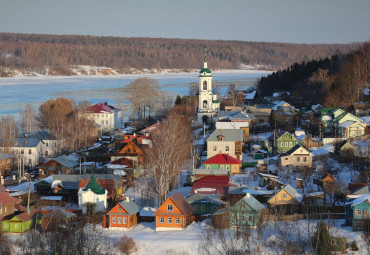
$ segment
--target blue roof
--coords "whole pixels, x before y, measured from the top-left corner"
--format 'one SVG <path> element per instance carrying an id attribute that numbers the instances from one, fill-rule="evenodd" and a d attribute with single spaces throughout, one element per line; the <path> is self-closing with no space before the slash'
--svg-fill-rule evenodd
<path id="1" fill-rule="evenodd" d="M 25 138 L 20 138 L 16 139 L 17 144 L 16 147 L 37 147 L 38 145 L 41 141 L 40 139 L 36 138 L 31 138 L 27 137 Z"/>

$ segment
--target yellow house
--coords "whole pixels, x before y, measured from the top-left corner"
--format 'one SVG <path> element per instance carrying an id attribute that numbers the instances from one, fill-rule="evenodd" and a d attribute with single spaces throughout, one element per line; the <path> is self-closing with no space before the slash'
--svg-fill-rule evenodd
<path id="1" fill-rule="evenodd" d="M 281 190 L 267 201 L 270 207 L 278 206 L 281 205 L 299 205 L 302 200 L 302 195 L 297 192 L 292 186 L 288 184 Z"/>

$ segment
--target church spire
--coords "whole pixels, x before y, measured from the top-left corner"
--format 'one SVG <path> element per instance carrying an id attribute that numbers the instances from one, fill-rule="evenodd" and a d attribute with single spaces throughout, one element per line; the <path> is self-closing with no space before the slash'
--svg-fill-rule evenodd
<path id="1" fill-rule="evenodd" d="M 202 68 L 208 68 L 207 65 L 207 58 L 205 55 L 204 60 L 204 67 Z"/>

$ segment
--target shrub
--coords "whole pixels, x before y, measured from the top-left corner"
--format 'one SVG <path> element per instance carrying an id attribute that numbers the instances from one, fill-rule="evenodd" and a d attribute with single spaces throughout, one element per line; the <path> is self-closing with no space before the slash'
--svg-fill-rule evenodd
<path id="1" fill-rule="evenodd" d="M 124 234 L 121 238 L 120 240 L 115 243 L 115 246 L 123 252 L 124 254 L 129 255 L 133 253 L 138 251 L 138 248 L 134 240 L 126 235 Z"/>
<path id="2" fill-rule="evenodd" d="M 326 255 L 330 249 L 330 236 L 329 231 L 327 227 L 324 222 L 320 221 L 317 225 L 317 226 L 316 230 L 312 239 L 312 244 L 314 251 L 315 254 L 320 255 Z"/>
<path id="3" fill-rule="evenodd" d="M 356 241 L 355 240 L 351 243 L 350 247 L 352 251 L 358 251 L 359 249 Z"/>

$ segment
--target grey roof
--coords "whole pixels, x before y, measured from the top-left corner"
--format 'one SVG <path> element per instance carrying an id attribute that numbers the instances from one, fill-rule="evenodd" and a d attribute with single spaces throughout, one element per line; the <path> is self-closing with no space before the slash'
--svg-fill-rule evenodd
<path id="1" fill-rule="evenodd" d="M 37 147 L 38 145 L 41 141 L 40 139 L 36 138 L 30 138 L 26 137 L 28 138 L 20 138 L 16 139 L 16 146 L 14 147 Z"/>
<path id="2" fill-rule="evenodd" d="M 63 219 L 68 219 L 72 218 L 76 216 L 76 214 L 70 212 L 59 208 L 54 211 L 51 212 L 41 217 L 44 218 L 50 218 L 55 217 Z"/>
<path id="3" fill-rule="evenodd" d="M 294 198 L 299 202 L 303 201 L 302 200 L 302 195 L 297 192 L 291 185 L 287 184 L 283 189 L 287 192 Z"/>
<path id="4" fill-rule="evenodd" d="M 79 182 L 81 178 L 82 179 L 91 179 L 91 175 L 93 174 L 72 175 L 67 175 L 60 174 L 56 175 L 53 175 L 53 181 L 57 180 L 61 180 L 63 182 L 67 181 L 72 182 Z M 117 175 L 111 174 L 94 174 L 97 180 L 100 179 L 112 179 L 115 181 L 116 187 L 120 187 L 121 185 L 121 177 Z"/>
<path id="5" fill-rule="evenodd" d="M 311 153 L 308 149 L 301 145 L 300 144 L 296 144 L 295 146 L 286 152 L 279 155 L 279 157 L 287 156 L 292 154 L 293 153 L 297 150 L 301 148 L 305 149 L 305 150 L 311 154 Z"/>
<path id="6" fill-rule="evenodd" d="M 218 138 L 216 138 L 220 135 L 224 136 L 224 140 L 222 141 L 243 141 L 243 130 L 239 129 L 225 129 L 221 130 L 217 129 L 208 137 L 207 141 L 218 141 Z"/>
<path id="7" fill-rule="evenodd" d="M 247 193 L 246 196 L 243 197 L 242 200 L 251 207 L 254 211 L 258 212 L 262 210 L 264 208 L 265 208 L 262 204 L 249 193 Z"/>
<path id="8" fill-rule="evenodd" d="M 32 134 L 26 136 L 26 138 L 36 138 L 42 140 L 57 140 L 57 138 L 53 135 L 48 132 L 49 131 L 43 130 L 42 131 Z"/>
<path id="9" fill-rule="evenodd" d="M 196 193 L 192 195 L 191 195 L 185 199 L 187 200 L 189 204 L 196 202 L 203 203 L 208 203 L 218 205 L 226 204 L 227 203 L 223 201 L 212 196 Z"/>
<path id="10" fill-rule="evenodd" d="M 68 168 L 73 168 L 73 167 L 78 165 L 79 163 L 73 160 L 67 156 L 66 155 L 62 155 L 62 156 L 57 157 L 53 159 L 51 160 L 53 160 L 64 166 Z"/>
<path id="11" fill-rule="evenodd" d="M 69 190 L 78 190 L 79 182 L 77 181 L 62 181 L 62 183 L 61 184 L 64 189 Z"/>
<path id="12" fill-rule="evenodd" d="M 228 117 L 238 113 L 241 111 L 220 111 L 217 113 L 217 117 L 220 119 L 228 118 Z"/>
<path id="13" fill-rule="evenodd" d="M 132 200 L 128 201 L 130 202 L 127 201 L 123 201 L 119 203 L 128 213 L 130 215 L 131 215 L 135 214 L 139 212 L 139 208 L 137 204 Z"/>
<path id="14" fill-rule="evenodd" d="M 229 175 L 230 171 L 231 170 L 225 169 L 209 169 L 204 168 L 200 169 L 193 169 L 193 175 L 199 174 L 204 175 Z"/>
<path id="15" fill-rule="evenodd" d="M 252 115 L 248 113 L 239 112 L 235 114 L 228 117 L 231 121 L 233 119 L 237 120 L 235 119 L 240 120 L 249 120 L 254 119 L 256 118 Z"/>
<path id="16" fill-rule="evenodd" d="M 5 153 L 0 153 L 0 161 L 5 160 L 10 158 L 14 158 L 14 155 L 12 155 Z"/>

